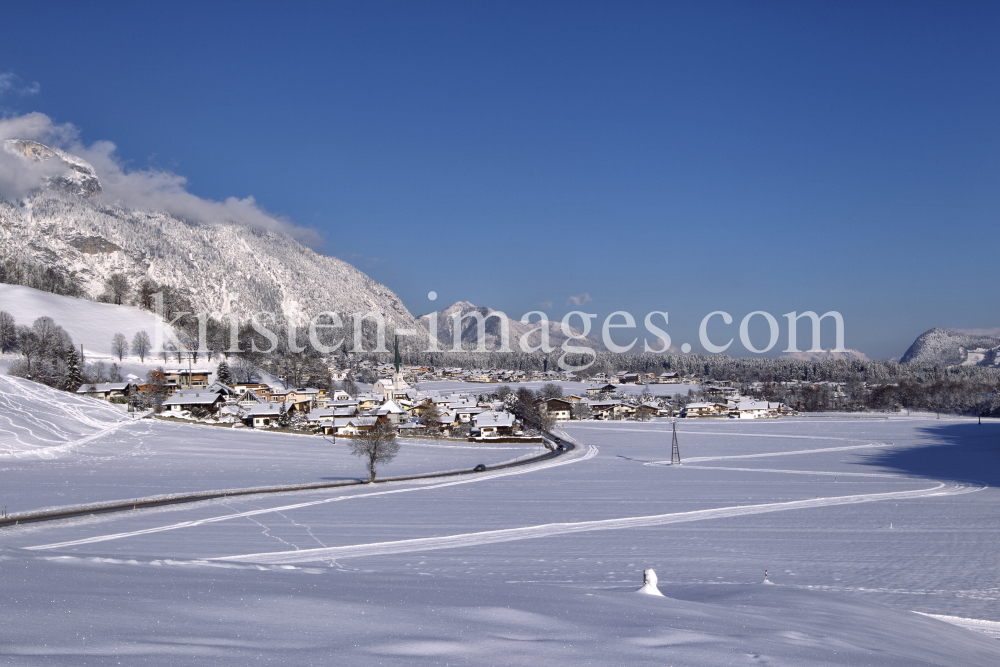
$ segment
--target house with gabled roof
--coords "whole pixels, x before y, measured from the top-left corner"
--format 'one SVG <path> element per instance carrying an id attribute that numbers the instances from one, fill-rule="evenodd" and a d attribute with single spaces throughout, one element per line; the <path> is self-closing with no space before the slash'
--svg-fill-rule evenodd
<path id="1" fill-rule="evenodd" d="M 132 382 L 107 382 L 103 383 L 86 383 L 80 386 L 76 392 L 78 394 L 100 399 L 107 400 L 114 398 L 126 398 L 138 391 L 137 385 Z"/>
<path id="2" fill-rule="evenodd" d="M 219 408 L 225 405 L 225 399 L 221 394 L 203 389 L 196 390 L 180 390 L 163 402 L 163 407 L 170 412 L 177 413 L 199 409 L 205 410 L 212 413 L 217 412 Z"/>

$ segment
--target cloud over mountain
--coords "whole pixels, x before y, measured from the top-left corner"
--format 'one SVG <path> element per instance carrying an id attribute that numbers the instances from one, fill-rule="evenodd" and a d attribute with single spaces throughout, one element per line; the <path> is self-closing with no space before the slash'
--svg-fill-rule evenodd
<path id="1" fill-rule="evenodd" d="M 318 232 L 269 213 L 260 207 L 252 196 L 243 198 L 231 197 L 218 201 L 198 197 L 186 190 L 187 179 L 181 175 L 161 169 L 127 169 L 116 154 L 116 147 L 111 141 L 98 141 L 87 146 L 80 142 L 78 129 L 70 124 L 57 124 L 45 115 L 38 112 L 0 119 L 0 140 L 15 139 L 36 141 L 65 151 L 81 158 L 94 167 L 103 187 L 102 199 L 121 203 L 130 208 L 163 211 L 180 218 L 195 222 L 230 222 L 261 230 L 281 232 L 307 245 L 315 247 L 323 241 Z M 0 197 L 11 199 L 21 198 L 64 170 L 65 166 L 56 161 L 44 160 L 25 165 L 24 157 L 0 150 Z"/>

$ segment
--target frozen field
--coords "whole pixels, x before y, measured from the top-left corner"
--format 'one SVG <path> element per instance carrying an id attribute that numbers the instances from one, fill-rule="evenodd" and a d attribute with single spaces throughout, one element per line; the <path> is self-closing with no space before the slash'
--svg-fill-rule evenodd
<path id="1" fill-rule="evenodd" d="M 678 421 L 683 466 L 670 466 L 669 421 L 571 424 L 566 430 L 581 446 L 555 461 L 474 476 L 231 499 L 0 529 L 0 564 L 6 613 L 0 619 L 0 653 L 9 664 L 281 664 L 754 665 L 1000 665 L 998 444 L 1000 424 L 916 417 L 884 419 L 832 418 Z M 201 489 L 277 483 L 306 475 L 358 477 L 360 462 L 285 443 L 293 438 L 191 426 L 142 422 L 45 457 L 2 458 L 2 492 L 36 507 L 135 496 L 187 482 Z M 465 451 L 405 446 L 386 474 L 465 466 Z M 636 595 L 644 568 L 656 568 L 664 597 Z M 176 469 L 157 478 L 163 461 L 172 461 Z M 494 461 L 524 453 L 498 450 Z M 72 501 L 56 496 L 60 482 Z M 228 445 L 221 434 L 245 438 Z M 144 451 L 125 451 L 141 439 Z"/>

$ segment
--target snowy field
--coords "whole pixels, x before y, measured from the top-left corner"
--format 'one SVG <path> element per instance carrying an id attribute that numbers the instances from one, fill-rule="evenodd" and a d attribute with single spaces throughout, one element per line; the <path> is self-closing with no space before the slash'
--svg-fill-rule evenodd
<path id="1" fill-rule="evenodd" d="M 683 465 L 670 467 L 670 421 L 573 423 L 565 429 L 580 445 L 564 457 L 520 468 L 450 478 L 228 499 L 0 529 L 0 568 L 6 614 L 0 617 L 0 655 L 9 664 L 290 664 L 481 665 L 1000 665 L 998 447 L 1000 423 L 899 416 L 888 419 L 820 417 L 773 420 L 680 420 L 678 428 Z M 174 484 L 220 488 L 362 474 L 357 459 L 341 461 L 305 438 L 200 427 L 143 421 L 94 437 L 112 421 L 96 407 L 88 427 L 62 426 L 31 439 L 0 421 L 2 493 L 32 508 L 170 492 Z M 463 466 L 470 462 L 466 451 L 404 445 L 399 459 L 386 468 L 387 475 Z M 663 597 L 634 594 L 649 567 L 657 571 Z M 499 450 L 493 461 L 521 453 Z"/>

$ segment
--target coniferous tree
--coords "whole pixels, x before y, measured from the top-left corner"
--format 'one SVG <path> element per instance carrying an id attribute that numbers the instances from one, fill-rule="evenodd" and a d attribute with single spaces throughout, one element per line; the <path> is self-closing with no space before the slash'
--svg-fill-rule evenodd
<path id="1" fill-rule="evenodd" d="M 287 411 L 284 403 L 282 403 L 277 421 L 279 427 L 284 428 L 289 427 L 291 422 L 290 417 Z"/>
<path id="2" fill-rule="evenodd" d="M 216 378 L 220 383 L 228 385 L 232 383 L 232 374 L 229 366 L 225 359 L 223 359 L 218 366 L 216 373 Z"/>
<path id="3" fill-rule="evenodd" d="M 83 383 L 83 378 L 78 356 L 73 346 L 69 346 L 66 358 L 66 372 L 64 380 L 64 388 L 68 391 L 75 392 Z"/>

